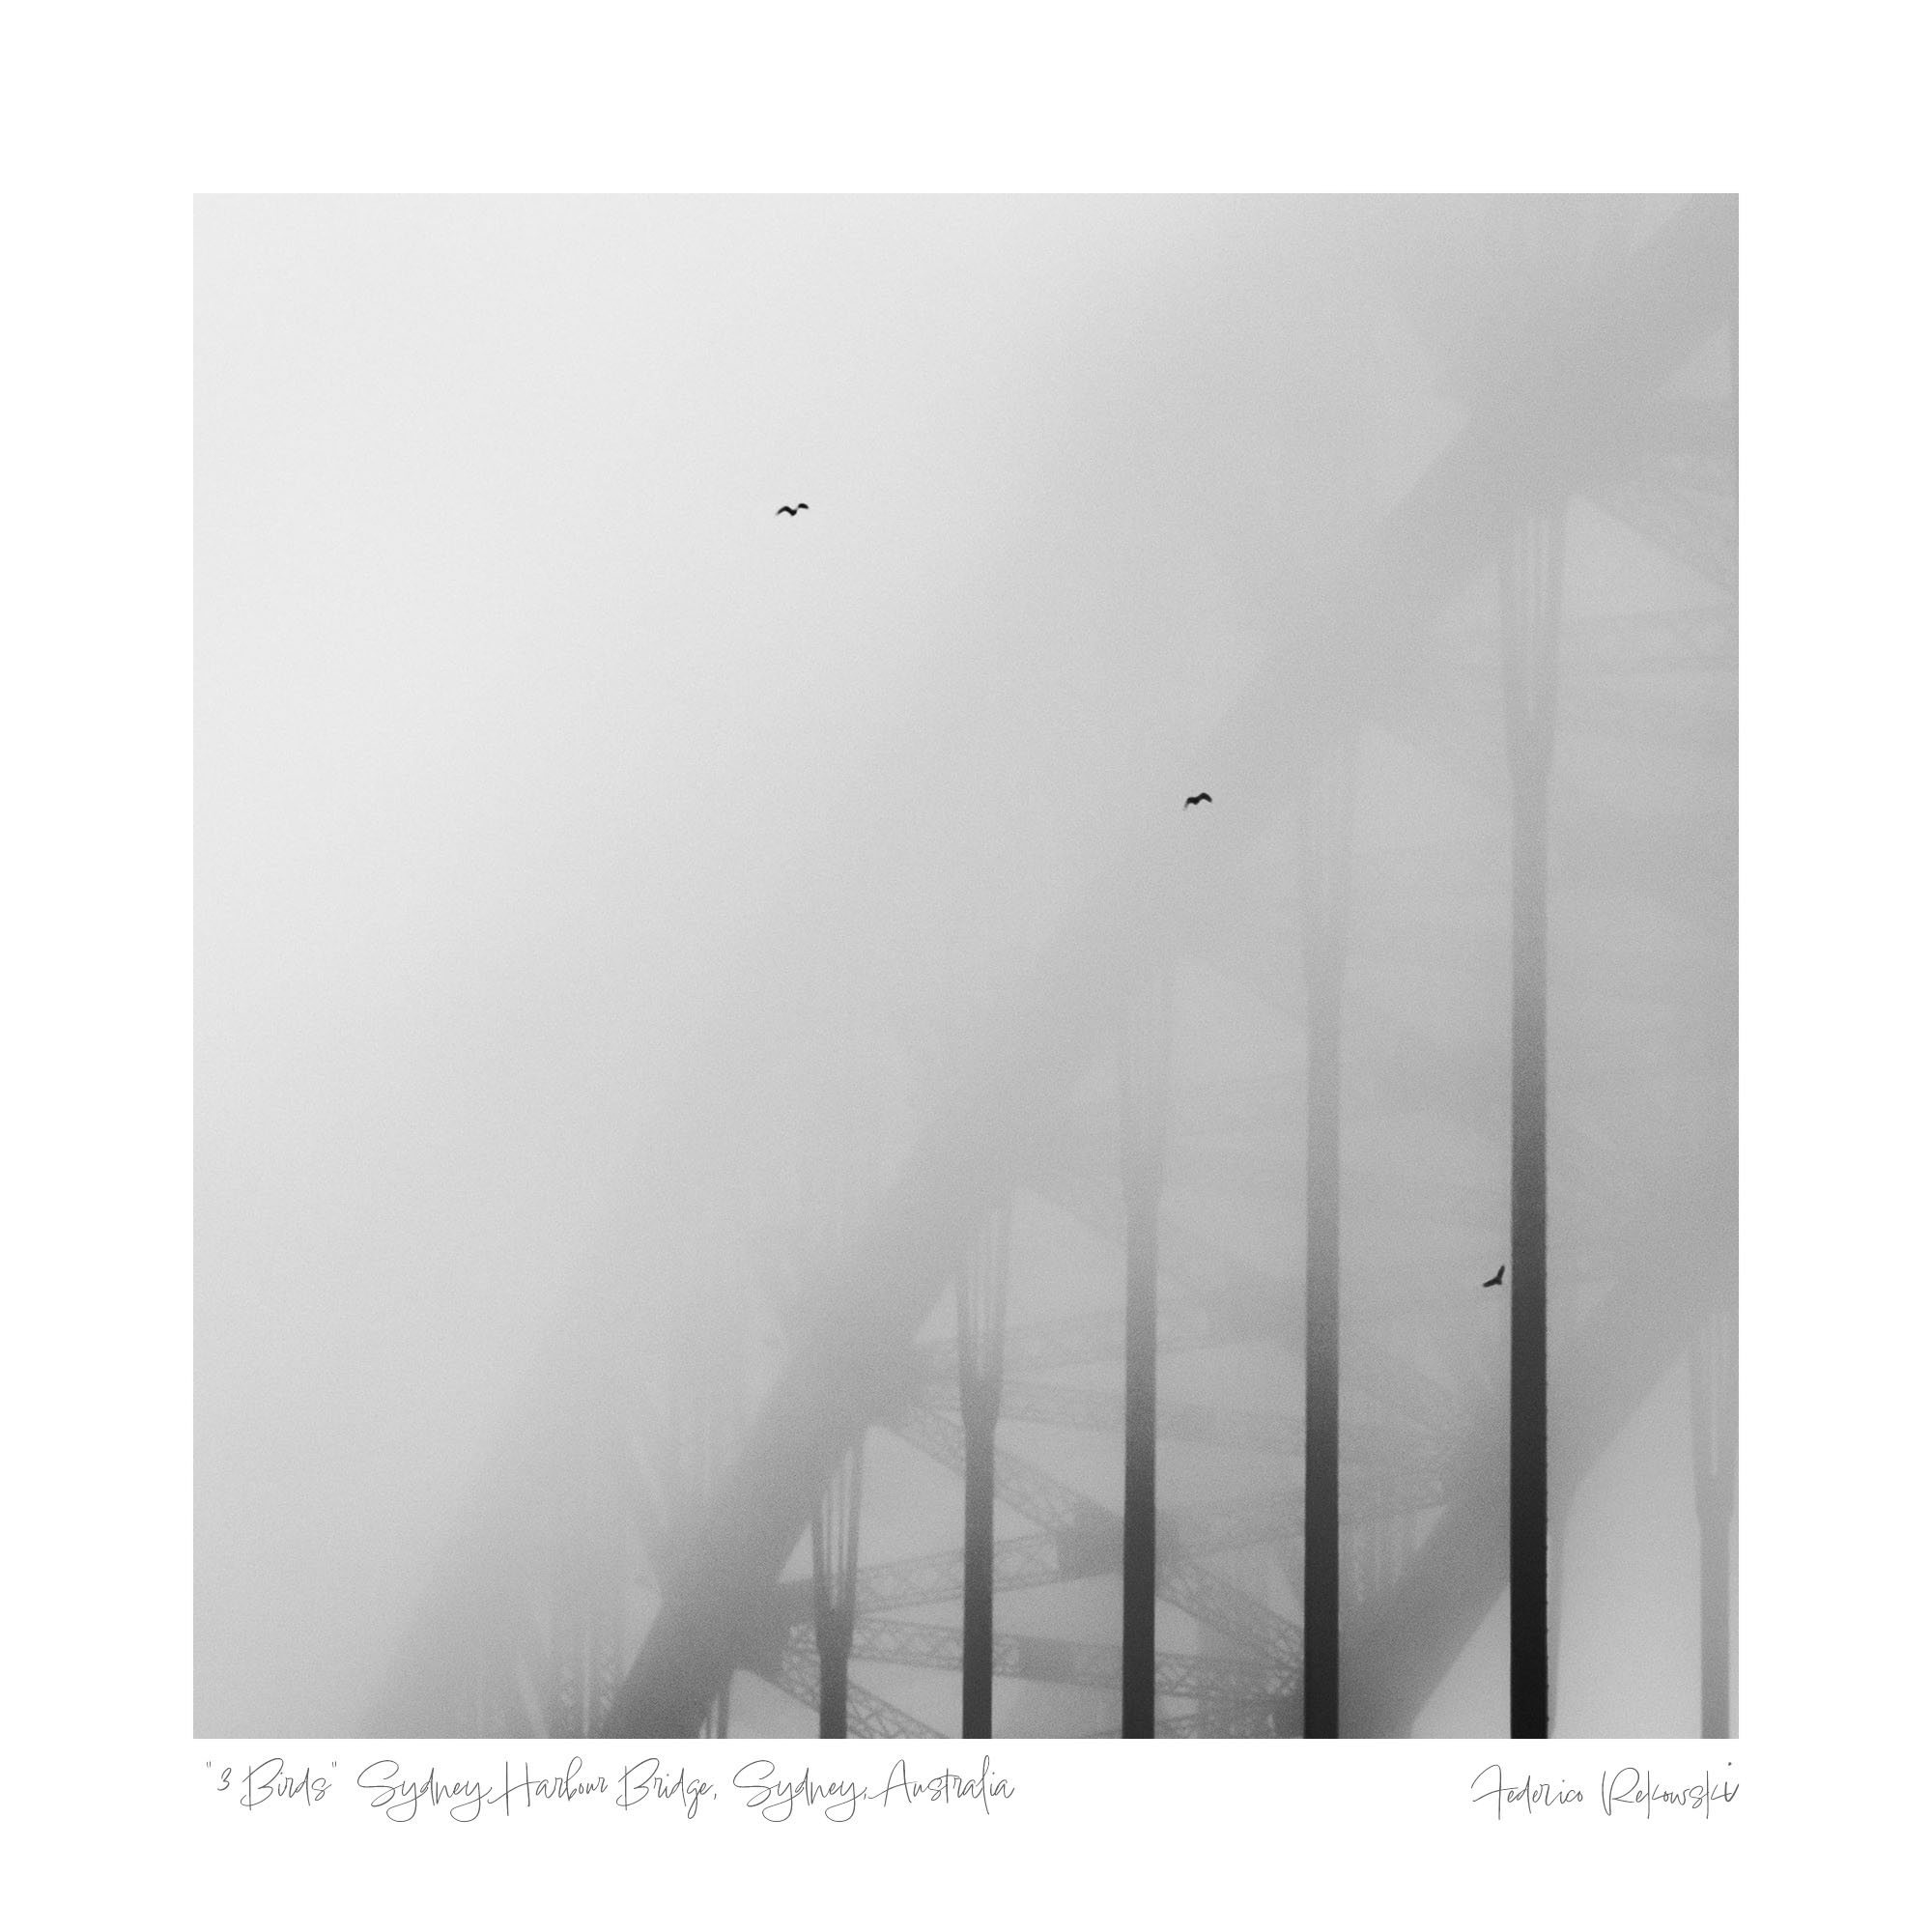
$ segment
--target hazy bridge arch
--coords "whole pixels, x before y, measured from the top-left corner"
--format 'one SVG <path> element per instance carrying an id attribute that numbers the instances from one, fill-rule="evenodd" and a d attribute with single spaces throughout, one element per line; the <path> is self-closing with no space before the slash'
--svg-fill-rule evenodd
<path id="1" fill-rule="evenodd" d="M 706 1722 L 734 1669 L 756 1669 L 792 1690 L 809 1690 L 795 1591 L 781 1580 L 838 1458 L 868 1427 L 894 1432 L 944 1465 L 963 1457 L 956 1420 L 937 1397 L 947 1365 L 920 1334 L 989 1208 L 1022 1187 L 1112 1235 L 1104 1123 L 1082 1153 L 1067 1116 L 1106 1023 L 1137 975 L 1190 957 L 1285 1007 L 1293 967 L 1283 928 L 1258 934 L 1249 856 L 1278 837 L 1292 805 L 1315 707 L 1308 637 L 1331 639 L 1360 718 L 1394 740 L 1425 744 L 1465 696 L 1481 702 L 1480 671 L 1423 642 L 1466 583 L 1493 562 L 1518 513 L 1555 488 L 1602 505 L 1703 575 L 1719 611 L 1735 587 L 1734 478 L 1723 467 L 1734 425 L 1719 410 L 1670 394 L 1670 378 L 1733 313 L 1735 214 L 1729 202 L 1689 202 L 1630 253 L 1605 258 L 1588 294 L 1529 342 L 1504 340 L 1484 368 L 1466 427 L 1345 567 L 1280 616 L 1285 647 L 1259 669 L 1204 748 L 1223 856 L 1208 868 L 1155 818 L 1134 832 L 964 1085 L 950 1095 L 851 1247 L 847 1276 L 812 1319 L 683 1540 L 647 1631 L 622 1604 L 622 1579 L 558 1581 L 543 1619 L 476 1613 L 496 1647 L 463 1676 L 480 1729 L 554 1723 L 558 1653 L 574 1655 L 586 1700 L 560 1715 L 615 1735 L 690 1735 Z M 1345 1519 L 1397 1512 L 1418 1528 L 1418 1546 L 1355 1616 L 1344 1645 L 1343 1730 L 1404 1729 L 1494 1598 L 1502 1577 L 1495 1421 L 1447 1371 L 1436 1380 L 1395 1349 L 1382 1366 L 1408 1436 L 1403 1455 L 1344 1457 Z M 1233 1548 L 1296 1547 L 1299 1513 L 1268 1498 L 1291 1493 L 1278 1411 L 1191 1413 L 1176 1401 L 1163 1418 L 1163 1437 L 1221 1436 L 1274 1469 L 1249 1501 L 1163 1513 L 1159 1593 L 1231 1654 L 1161 1649 L 1156 1665 L 1168 1730 L 1297 1728 L 1299 1632 L 1278 1602 L 1236 1584 L 1208 1559 Z M 1692 1208 L 1728 1185 L 1720 1154 L 1707 1170 L 1662 1169 L 1647 1178 L 1648 1225 L 1605 1231 L 1606 1295 L 1583 1324 L 1553 1342 L 1553 1380 L 1588 1379 L 1568 1407 L 1583 1424 L 1553 1451 L 1552 1492 L 1575 1487 L 1589 1460 L 1689 1338 L 1694 1311 L 1668 1277 L 1686 1268 L 1721 1275 L 1735 1259 Z M 1081 1491 L 1009 1450 L 999 1465 L 1000 1500 L 1035 1526 L 995 1548 L 1003 1593 L 1105 1576 L 1119 1565 L 1119 1521 Z M 1195 1251 L 1183 1218 L 1170 1226 L 1162 1277 L 1163 1356 L 1216 1335 L 1264 1333 L 1291 1365 L 1290 1278 Z M 958 1665 L 946 1627 L 890 1613 L 950 1601 L 952 1557 L 860 1568 L 853 1661 L 948 1671 Z M 1016 1296 L 1002 1411 L 1006 1421 L 1101 1434 L 1115 1426 L 1103 1394 L 1041 1371 L 1081 1358 L 1071 1325 L 1026 1324 Z M 1003 1673 L 1109 1689 L 1106 1661 L 1092 1644 L 1001 1634 Z M 1634 824 L 1580 838 L 1577 861 L 1626 889 L 1658 827 Z M 1468 1071 L 1407 1051 L 1370 1070 L 1407 1106 L 1428 1084 L 1466 1092 Z M 1650 627 L 1665 675 L 1695 680 L 1697 639 L 1724 633 L 1696 613 Z M 1292 1187 L 1274 1122 L 1251 1122 L 1256 1189 Z M 852 1729 L 919 1729 L 921 1720 L 853 1681 Z M 1219 1093 L 1208 1104 L 1237 1141 L 1241 1096 Z M 404 1672 L 420 1697 L 437 1678 L 420 1647 Z M 506 1667 L 502 1620 L 527 1625 Z M 478 1699 L 473 1685 L 494 1671 L 512 1689 Z M 1641 676 L 1631 675 L 1621 701 L 1642 712 Z M 1641 624 L 1606 639 L 1628 653 Z"/>

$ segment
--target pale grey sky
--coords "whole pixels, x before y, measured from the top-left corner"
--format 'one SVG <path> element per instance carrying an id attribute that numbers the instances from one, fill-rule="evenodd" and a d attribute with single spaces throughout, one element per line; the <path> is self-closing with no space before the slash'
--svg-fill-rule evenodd
<path id="1" fill-rule="evenodd" d="M 1431 210 L 1259 200 L 204 200 L 197 218 L 197 1727 L 207 1733 L 353 1730 L 493 1448 L 531 1419 L 571 1413 L 567 1316 L 591 1283 L 614 1281 L 665 1332 L 814 1147 L 840 1146 L 876 1181 L 918 1122 L 918 1055 L 1005 976 L 1023 976 L 1122 827 L 1136 823 L 1265 653 L 1324 645 L 1280 635 L 1275 613 L 1406 491 L 1464 418 L 1425 305 Z M 1386 734 L 1368 750 L 1363 975 L 1389 1009 L 1445 1037 L 1489 1036 L 1506 994 L 1498 933 L 1440 961 L 1408 922 L 1446 877 L 1439 861 L 1401 869 L 1417 838 L 1505 850 L 1493 693 L 1460 639 L 1492 610 L 1476 582 L 1441 620 L 1421 702 L 1438 722 L 1470 706 L 1466 760 Z M 1612 1601 L 1690 1617 L 1686 1521 L 1640 1524 L 1648 1583 L 1617 1554 L 1620 1500 L 1659 1480 L 1638 1459 L 1577 1548 L 1603 1582 L 1562 1665 L 1604 1687 L 1596 1728 L 1669 1728 L 1695 1660 L 1620 1673 Z M 1573 517 L 1570 614 L 1587 624 L 1717 601 L 1710 587 L 1600 510 Z M 1562 769 L 1622 809 L 1665 801 L 1725 815 L 1724 746 L 1688 777 L 1668 735 L 1603 752 L 1585 727 Z M 1190 1010 L 1204 1062 L 1293 1084 L 1299 1047 L 1256 1009 L 1207 988 Z M 1494 1149 L 1385 1120 L 1354 1156 L 1364 1172 L 1464 1167 L 1494 1190 Z M 1400 1298 L 1463 1254 L 1440 1228 L 1426 1255 L 1360 1209 L 1361 1293 Z M 1586 971 L 1647 918 L 1581 899 L 1567 909 L 1579 978 L 1608 1015 L 1621 982 Z M 1295 1206 L 1282 1214 L 1225 1206 L 1226 1237 L 1298 1265 Z M 1637 952 L 1707 946 L 1672 913 Z M 1468 904 L 1502 910 L 1493 864 Z M 1638 1115 L 1654 1096 L 1610 1075 Z"/>

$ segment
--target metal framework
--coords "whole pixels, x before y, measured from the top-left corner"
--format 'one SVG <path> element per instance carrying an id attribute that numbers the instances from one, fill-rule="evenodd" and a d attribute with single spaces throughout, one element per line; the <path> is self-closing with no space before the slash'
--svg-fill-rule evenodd
<path id="1" fill-rule="evenodd" d="M 1123 1729 L 1160 1736 L 1296 1736 L 1304 1730 L 1300 1574 L 1313 1414 L 1155 1399 L 1154 1368 L 1234 1345 L 1275 1350 L 1286 1389 L 1316 1361 L 1315 1338 L 1293 1320 L 1293 1271 L 1260 1267 L 1201 1239 L 1177 1177 L 1197 1135 L 1238 1152 L 1251 1187 L 1283 1191 L 1287 1097 L 1259 1085 L 1178 1085 L 1155 1106 L 1066 1101 L 1104 1044 L 1094 1016 L 1117 1013 L 1123 966 L 1195 956 L 1290 1013 L 1302 1004 L 1292 917 L 1260 907 L 1235 862 L 1207 879 L 1137 848 L 1019 996 L 979 1082 L 938 1109 L 896 1180 L 841 1242 L 841 1278 L 805 1313 L 788 1364 L 673 1540 L 654 1543 L 662 1458 L 618 1426 L 574 1517 L 557 1512 L 579 1472 L 492 1507 L 493 1535 L 439 1576 L 376 1726 L 401 1736 L 554 1728 L 657 1738 L 725 1726 L 733 1670 L 755 1672 L 851 1736 L 933 1736 L 935 1727 L 849 1676 L 844 1662 L 961 1674 L 969 1647 L 965 1605 L 1124 1575 L 1122 1649 L 1024 1635 L 1025 1617 L 983 1620 L 992 1679 L 1122 1693 Z M 1347 639 L 1363 722 L 1410 738 L 1461 714 L 1435 689 L 1418 711 L 1407 676 L 1428 621 L 1560 501 L 1588 497 L 1727 588 L 1725 428 L 1658 403 L 1664 381 L 1732 313 L 1735 209 L 1694 200 L 1610 269 L 1600 299 L 1553 321 L 1530 362 L 1475 394 L 1469 424 L 1333 581 L 1280 613 L 1285 639 L 1322 627 Z M 1511 1577 L 1513 1463 L 1502 1406 L 1424 1340 L 1361 1328 L 1339 1349 L 1334 1413 L 1336 1593 L 1350 1615 L 1337 1668 L 1336 1729 L 1351 1735 L 1403 1732 Z M 1726 1265 L 1690 1208 L 1725 1181 L 1716 1154 L 1710 1172 L 1662 1161 L 1643 1176 L 1646 1222 L 1602 1230 L 1607 1290 L 1553 1346 L 1525 1309 L 1517 1340 L 1547 1362 L 1548 1412 L 1577 1418 L 1553 1439 L 1518 1390 L 1525 1429 L 1546 1438 L 1548 1520 L 1557 1520 L 1594 1458 L 1690 1341 L 1694 1319 L 1669 1285 Z M 1125 1256 L 1133 1313 L 1059 1314 L 1007 1327 L 1004 1307 L 962 1293 L 952 1336 L 921 1343 L 926 1317 L 971 1271 L 978 1243 L 1018 1187 L 1068 1213 Z M 859 1567 L 856 1472 L 845 1515 L 827 1509 L 850 1445 L 875 1425 L 959 1474 L 989 1468 L 991 1499 L 1036 1525 L 1032 1534 L 993 1537 L 990 1507 L 970 1588 L 968 1546 Z M 1294 650 L 1263 662 L 1202 753 L 1217 777 L 1217 828 L 1235 852 L 1294 806 L 1319 707 Z M 1670 626 L 1653 615 L 1606 628 L 1584 675 L 1610 680 L 1640 729 L 1659 679 L 1707 681 L 1719 725 L 1736 634 L 1720 604 Z M 1551 709 L 1532 644 L 1555 650 L 1548 541 L 1520 554 L 1504 604 L 1522 672 L 1512 708 L 1518 793 L 1548 768 Z M 1350 1069 L 1392 1111 L 1465 1104 L 1470 1048 L 1378 1023 Z M 1121 1513 L 980 1427 L 996 1420 L 1142 1446 Z M 1223 1502 L 1157 1511 L 1152 1455 L 1160 1441 L 1248 1460 Z M 1709 1524 L 1726 1508 L 1722 1371 L 1698 1380 Z M 1669 827 L 1608 824 L 1578 860 L 1646 882 L 1645 838 L 1683 841 Z M 539 1585 L 508 1553 L 526 1523 L 575 1523 Z M 1523 1296 L 1542 1213 L 1525 1179 L 1512 1232 L 1512 1296 Z M 1155 1599 L 1190 1621 L 1199 1648 L 1153 1644 Z M 1432 1217 L 1482 1226 L 1482 1207 L 1431 1198 Z M 1078 1378 L 1119 1360 L 1122 1394 Z M 780 1578 L 808 1537 L 813 1577 Z M 1152 1240 L 1164 1159 L 1170 1208 Z M 1518 1110 L 1516 1142 L 1548 1137 Z"/>

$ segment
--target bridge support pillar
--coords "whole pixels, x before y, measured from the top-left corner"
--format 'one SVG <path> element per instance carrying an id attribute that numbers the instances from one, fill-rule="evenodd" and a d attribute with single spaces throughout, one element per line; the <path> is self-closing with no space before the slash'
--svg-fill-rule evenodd
<path id="1" fill-rule="evenodd" d="M 1561 502 L 1525 517 L 1513 533 L 1501 562 L 1500 610 L 1508 754 L 1514 794 L 1511 1167 L 1510 1653 L 1511 1735 L 1520 1738 L 1548 1737 L 1550 1723 L 1549 1564 L 1548 1417 L 1547 1121 L 1548 801 L 1555 709 L 1565 509 Z"/>
<path id="2" fill-rule="evenodd" d="M 1337 734 L 1314 752 L 1302 794 L 1301 884 L 1308 1032 L 1307 1087 L 1305 1323 L 1304 1668 L 1303 1736 L 1339 1737 L 1340 1516 L 1339 1512 L 1341 1040 L 1354 766 L 1353 734 Z"/>
<path id="3" fill-rule="evenodd" d="M 820 1670 L 819 1736 L 828 1740 L 847 1736 L 848 1670 L 855 1616 L 858 1537 L 862 1493 L 863 1439 L 845 1453 L 821 1496 L 812 1528 L 812 1566 L 814 1624 Z"/>
<path id="4" fill-rule="evenodd" d="M 1732 1647 L 1731 1615 L 1731 1542 L 1736 1504 L 1737 1463 L 1737 1350 L 1736 1311 L 1728 1296 L 1722 1296 L 1702 1325 L 1691 1349 L 1690 1373 L 1694 1493 L 1701 1548 L 1701 1735 L 1708 1739 L 1727 1738 L 1734 1732 L 1730 1696 Z"/>
<path id="5" fill-rule="evenodd" d="M 1172 975 L 1165 971 L 1138 990 L 1125 1020 L 1122 1058 L 1122 1142 L 1126 1237 L 1124 1365 L 1124 1482 L 1122 1552 L 1122 1736 L 1152 1738 L 1155 1729 L 1156 1441 L 1158 1223 L 1167 1107 L 1172 994 Z"/>
<path id="6" fill-rule="evenodd" d="M 980 1231 L 961 1268 L 956 1287 L 959 1390 L 965 1445 L 961 1702 L 962 1738 L 992 1737 L 994 1599 L 994 1454 L 1001 1393 L 1008 1280 L 1009 1207 L 1003 1205 Z"/>

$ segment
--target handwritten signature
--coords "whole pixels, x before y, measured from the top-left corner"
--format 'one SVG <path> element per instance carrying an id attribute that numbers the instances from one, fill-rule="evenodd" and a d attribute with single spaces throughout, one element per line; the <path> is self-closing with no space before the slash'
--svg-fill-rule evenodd
<path id="1" fill-rule="evenodd" d="M 1640 1806 L 1648 1819 L 1658 1807 L 1702 1813 L 1707 1821 L 1715 1815 L 1716 1806 L 1736 1801 L 1739 1785 L 1707 1770 L 1701 1780 L 1675 1785 L 1658 1782 L 1649 1770 L 1633 1765 L 1602 1773 L 1597 1793 L 1603 1814 L 1609 1818 Z M 1512 1781 L 1499 1762 L 1485 1767 L 1471 1780 L 1471 1803 L 1492 1806 L 1498 1821 L 1511 1809 L 1524 1816 L 1586 1805 L 1588 1793 L 1566 1778 L 1539 1779 L 1527 1774 L 1519 1781 Z"/>

